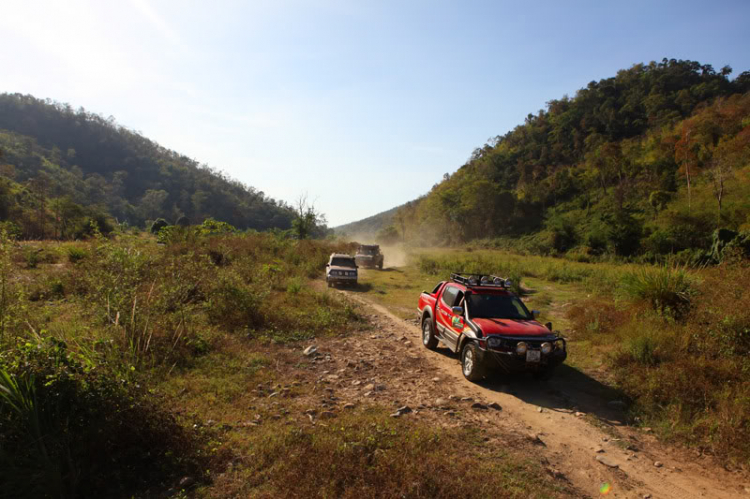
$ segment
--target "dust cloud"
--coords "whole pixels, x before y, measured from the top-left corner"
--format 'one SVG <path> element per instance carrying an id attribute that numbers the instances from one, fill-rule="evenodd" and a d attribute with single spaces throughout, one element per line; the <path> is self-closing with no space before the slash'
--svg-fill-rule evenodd
<path id="1" fill-rule="evenodd" d="M 407 251 L 402 244 L 384 245 L 378 242 L 372 234 L 362 233 L 358 233 L 344 236 L 340 236 L 345 240 L 355 242 L 361 245 L 375 244 L 379 244 L 381 252 L 384 256 L 384 268 L 401 267 L 406 266 L 409 261 L 409 256 Z"/>

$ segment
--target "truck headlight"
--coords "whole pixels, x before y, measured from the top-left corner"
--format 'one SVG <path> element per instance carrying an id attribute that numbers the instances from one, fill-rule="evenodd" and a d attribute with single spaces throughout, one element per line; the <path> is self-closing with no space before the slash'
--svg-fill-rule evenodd
<path id="1" fill-rule="evenodd" d="M 487 340 L 488 346 L 491 348 L 498 348 L 501 346 L 502 342 L 503 341 L 499 338 L 490 336 Z"/>
<path id="2" fill-rule="evenodd" d="M 547 354 L 549 354 L 552 350 L 552 344 L 548 342 L 546 342 L 541 345 L 541 352 L 546 355 Z"/>
<path id="3" fill-rule="evenodd" d="M 527 344 L 524 342 L 518 342 L 516 346 L 516 352 L 517 354 L 522 355 L 526 353 L 528 348 Z"/>

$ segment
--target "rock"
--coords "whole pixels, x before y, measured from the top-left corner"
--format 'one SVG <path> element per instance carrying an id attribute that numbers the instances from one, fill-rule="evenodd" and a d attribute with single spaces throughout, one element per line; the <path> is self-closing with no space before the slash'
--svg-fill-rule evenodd
<path id="1" fill-rule="evenodd" d="M 440 378 L 439 377 L 436 377 L 432 378 L 432 381 L 435 382 L 439 382 L 440 380 Z"/>
<path id="2" fill-rule="evenodd" d="M 607 403 L 608 407 L 618 410 L 624 410 L 627 408 L 627 404 L 623 401 L 619 400 L 614 400 Z"/>
<path id="3" fill-rule="evenodd" d="M 313 354 L 317 353 L 317 346 L 313 345 L 310 346 L 309 346 L 303 351 L 303 355 L 308 356 L 315 355 Z"/>
<path id="4" fill-rule="evenodd" d="M 476 402 L 471 405 L 471 408 L 479 410 L 487 410 L 488 408 L 487 406 L 481 403 L 477 402 Z"/>
<path id="5" fill-rule="evenodd" d="M 371 383 L 371 384 L 366 385 L 364 388 L 365 391 L 370 392 L 374 391 L 375 389 L 375 385 Z"/>
<path id="6" fill-rule="evenodd" d="M 602 447 L 598 447 L 595 449 L 595 453 L 604 453 L 605 451 Z"/>
<path id="7" fill-rule="evenodd" d="M 446 407 L 450 404 L 449 403 L 448 400 L 441 398 L 439 398 L 435 400 L 435 407 L 441 408 Z"/>
<path id="8" fill-rule="evenodd" d="M 191 486 L 195 483 L 195 479 L 194 478 L 189 476 L 184 476 L 179 482 L 179 487 L 182 488 L 187 488 Z"/>
<path id="9" fill-rule="evenodd" d="M 663 463 L 659 461 L 655 461 L 657 462 L 654 462 L 654 466 L 658 468 L 659 468 L 663 467 Z"/>
<path id="10" fill-rule="evenodd" d="M 491 402 L 488 407 L 498 411 L 502 411 L 502 407 L 496 402 Z"/>
<path id="11" fill-rule="evenodd" d="M 537 410 L 539 413 L 543 413 L 544 411 L 544 410 L 541 406 L 540 407 L 539 406 Z"/>
<path id="12" fill-rule="evenodd" d="M 473 401 L 473 398 L 471 397 L 462 397 L 460 400 L 463 402 L 469 402 Z"/>
<path id="13" fill-rule="evenodd" d="M 351 384 L 354 386 L 359 386 L 361 383 L 361 381 L 357 380 L 353 380 Z"/>
<path id="14" fill-rule="evenodd" d="M 366 397 L 370 397 L 372 394 L 372 392 L 370 391 L 368 391 L 363 394 L 365 398 Z"/>
<path id="15" fill-rule="evenodd" d="M 354 409 L 356 407 L 354 403 L 348 403 L 343 406 L 344 409 Z"/>
<path id="16" fill-rule="evenodd" d="M 399 408 L 396 411 L 402 414 L 412 413 L 412 409 L 408 406 L 403 406 Z"/>
<path id="17" fill-rule="evenodd" d="M 399 412 L 395 412 L 390 415 L 390 417 L 395 418 L 401 417 L 402 414 Z"/>
<path id="18" fill-rule="evenodd" d="M 619 464 L 610 459 L 606 456 L 600 454 L 596 456 L 596 460 L 602 464 L 611 468 L 619 468 Z"/>
<path id="19" fill-rule="evenodd" d="M 586 414 L 582 412 L 575 412 L 575 416 L 578 417 L 584 417 Z"/>
<path id="20" fill-rule="evenodd" d="M 386 385 L 382 384 L 379 384 L 374 387 L 374 391 L 382 391 L 386 390 Z"/>
<path id="21" fill-rule="evenodd" d="M 528 435 L 529 440 L 536 444 L 541 445 L 546 447 L 546 443 L 541 439 L 541 435 L 532 433 Z"/>
<path id="22" fill-rule="evenodd" d="M 278 392 L 275 392 L 271 393 L 268 397 L 268 398 L 272 398 L 278 396 L 279 393 Z"/>
<path id="23" fill-rule="evenodd" d="M 560 471 L 553 468 L 547 468 L 547 472 L 554 478 L 561 479 L 566 479 L 566 478 L 565 474 Z"/>

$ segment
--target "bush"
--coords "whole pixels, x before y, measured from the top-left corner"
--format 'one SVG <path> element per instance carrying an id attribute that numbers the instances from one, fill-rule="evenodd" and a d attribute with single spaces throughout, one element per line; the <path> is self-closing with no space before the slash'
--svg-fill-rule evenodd
<path id="1" fill-rule="evenodd" d="M 242 282 L 238 275 L 229 274 L 221 277 L 218 286 L 210 293 L 207 304 L 207 311 L 212 323 L 226 327 L 230 330 L 245 329 L 253 331 L 261 328 L 265 323 L 264 302 L 269 294 L 269 290 L 262 290 Z"/>
<path id="2" fill-rule="evenodd" d="M 670 267 L 668 263 L 654 270 L 646 267 L 625 274 L 622 278 L 622 291 L 632 298 L 648 302 L 652 308 L 660 313 L 677 317 L 681 316 L 690 309 L 691 299 L 695 292 L 693 286 L 694 278 L 683 268 Z"/>
<path id="3" fill-rule="evenodd" d="M 159 218 L 153 222 L 150 228 L 150 232 L 155 235 L 159 233 L 161 230 L 169 225 L 167 221 L 163 218 Z"/>
<path id="4" fill-rule="evenodd" d="M 67 248 L 68 260 L 72 263 L 77 263 L 81 261 L 88 256 L 88 252 L 84 249 L 73 246 Z"/>
<path id="5" fill-rule="evenodd" d="M 179 463 L 174 456 L 176 451 L 184 455 L 194 450 L 196 442 L 180 428 L 170 416 L 145 400 L 133 384 L 123 382 L 91 358 L 83 359 L 69 352 L 65 343 L 48 337 L 37 344 L 24 343 L 0 359 L 0 487 L 8 497 L 105 497 L 130 495 L 140 488 L 173 475 L 191 461 Z"/>

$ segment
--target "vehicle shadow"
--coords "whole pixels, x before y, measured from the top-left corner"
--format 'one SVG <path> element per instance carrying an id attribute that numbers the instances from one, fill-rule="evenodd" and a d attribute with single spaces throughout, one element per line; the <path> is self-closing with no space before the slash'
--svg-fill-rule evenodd
<path id="1" fill-rule="evenodd" d="M 362 283 L 358 282 L 356 285 L 343 287 L 341 288 L 348 291 L 360 293 L 366 293 L 372 291 L 373 287 L 371 283 Z"/>
<path id="2" fill-rule="evenodd" d="M 606 384 L 567 364 L 562 364 L 556 368 L 553 378 L 547 381 L 536 380 L 531 373 L 520 373 L 510 374 L 499 372 L 490 372 L 485 379 L 477 383 L 478 386 L 491 391 L 511 395 L 526 403 L 552 411 L 570 413 L 580 412 L 588 415 L 592 415 L 604 422 L 617 426 L 632 423 L 623 407 L 608 405 L 614 401 L 623 401 L 626 407 L 630 401 L 620 390 Z M 434 352 L 459 363 L 459 355 L 442 346 Z M 460 370 L 460 364 L 455 367 Z"/>

